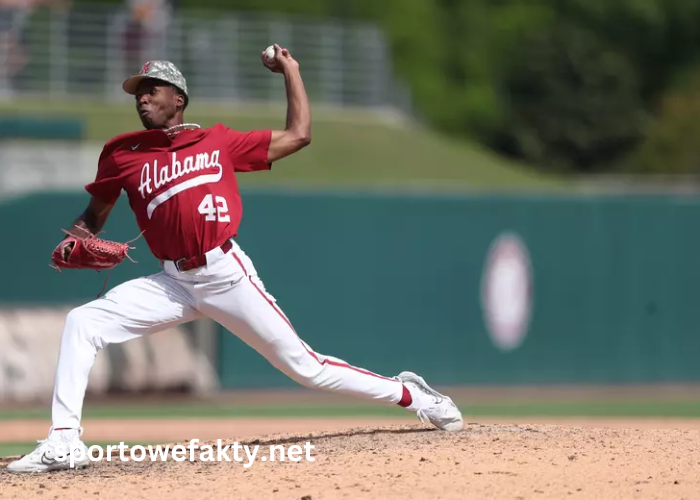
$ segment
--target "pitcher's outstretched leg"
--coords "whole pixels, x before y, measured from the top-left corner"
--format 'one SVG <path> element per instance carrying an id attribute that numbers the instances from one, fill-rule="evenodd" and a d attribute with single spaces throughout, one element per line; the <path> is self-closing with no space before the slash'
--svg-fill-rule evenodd
<path id="1" fill-rule="evenodd" d="M 407 372 L 395 377 L 387 377 L 350 364 L 341 359 L 317 353 L 298 336 L 289 320 L 277 305 L 275 300 L 266 290 L 250 262 L 243 254 L 239 256 L 236 249 L 233 254 L 233 260 L 240 268 L 235 279 L 220 283 L 217 293 L 206 293 L 199 308 L 265 357 L 270 363 L 289 377 L 305 387 L 336 392 L 359 398 L 390 404 L 396 404 L 415 412 L 423 422 L 429 422 L 442 430 L 455 431 L 462 429 L 462 415 L 451 399 L 433 390 L 417 375 Z"/>

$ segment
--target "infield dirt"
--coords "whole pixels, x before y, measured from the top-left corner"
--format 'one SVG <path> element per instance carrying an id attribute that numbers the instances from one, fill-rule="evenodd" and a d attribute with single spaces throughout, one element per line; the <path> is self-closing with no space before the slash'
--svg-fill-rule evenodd
<path id="1" fill-rule="evenodd" d="M 246 470 L 241 462 L 136 462 L 96 462 L 86 471 L 65 471 L 46 475 L 12 475 L 3 470 L 7 460 L 0 461 L 0 499 L 106 498 L 111 499 L 190 499 L 194 498 L 277 499 L 458 499 L 473 498 L 496 499 L 696 499 L 700 490 L 700 420 L 507 420 L 485 419 L 466 425 L 463 432 L 451 434 L 430 429 L 412 420 L 364 419 L 265 419 L 233 420 L 142 421 L 96 421 L 86 425 L 86 441 L 98 441 L 159 440 L 158 436 L 180 435 L 178 442 L 186 445 L 192 437 L 216 440 L 267 447 L 271 444 L 314 444 L 313 461 L 255 462 Z M 45 424 L 26 422 L 29 439 L 42 438 L 46 433 Z M 20 429 L 19 422 L 3 422 L 3 432 Z"/>

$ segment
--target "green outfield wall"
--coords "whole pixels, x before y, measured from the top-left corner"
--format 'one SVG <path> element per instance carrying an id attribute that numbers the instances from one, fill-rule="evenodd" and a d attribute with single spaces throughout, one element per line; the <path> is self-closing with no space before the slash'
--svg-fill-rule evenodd
<path id="1" fill-rule="evenodd" d="M 253 260 L 262 279 L 303 338 L 317 351 L 390 376 L 406 368 L 420 373 L 436 383 L 600 383 L 700 381 L 700 234 L 695 229 L 700 217 L 700 199 L 653 197 L 580 197 L 472 196 L 458 197 L 386 196 L 363 194 L 291 194 L 247 192 L 243 196 L 246 209 L 239 243 Z M 2 257 L 5 285 L 0 290 L 0 304 L 63 304 L 90 300 L 99 292 L 106 274 L 87 271 L 57 272 L 49 267 L 51 250 L 62 237 L 60 230 L 82 210 L 86 199 L 81 193 L 37 195 L 0 205 L 3 232 Z M 294 385 L 251 349 L 222 328 L 220 335 L 220 374 L 225 388 Z M 112 272 L 109 286 L 160 269 L 141 239 L 132 255 L 139 264 L 126 262 Z M 125 199 L 121 198 L 103 236 L 124 241 L 139 234 Z"/>

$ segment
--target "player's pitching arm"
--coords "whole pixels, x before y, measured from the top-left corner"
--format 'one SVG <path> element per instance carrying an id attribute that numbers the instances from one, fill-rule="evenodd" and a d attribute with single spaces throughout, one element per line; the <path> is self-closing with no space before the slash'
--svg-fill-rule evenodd
<path id="1" fill-rule="evenodd" d="M 267 60 L 263 52 L 262 59 L 263 63 L 270 71 L 284 74 L 287 102 L 287 110 L 286 125 L 284 130 L 273 130 L 268 153 L 268 161 L 272 163 L 296 152 L 309 145 L 311 141 L 311 112 L 308 98 L 301 75 L 298 62 L 292 57 L 288 50 L 275 44 L 275 57 L 271 60 Z"/>

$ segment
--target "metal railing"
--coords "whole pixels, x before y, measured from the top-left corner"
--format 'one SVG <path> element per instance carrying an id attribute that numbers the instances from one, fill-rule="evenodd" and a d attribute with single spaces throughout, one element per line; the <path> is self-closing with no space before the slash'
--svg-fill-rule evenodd
<path id="1" fill-rule="evenodd" d="M 284 86 L 260 63 L 260 53 L 273 42 L 289 48 L 300 63 L 308 94 L 313 101 L 338 106 L 391 107 L 395 104 L 390 57 L 382 32 L 375 26 L 361 23 L 312 21 L 306 18 L 203 11 L 177 11 L 170 18 L 168 25 L 139 51 L 132 49 L 137 40 L 130 28 L 130 13 L 120 6 L 82 5 L 66 11 L 39 10 L 30 15 L 24 28 L 22 43 L 26 56 L 24 67 L 9 81 L 0 74 L 0 95 L 44 95 L 50 98 L 94 97 L 110 100 L 124 99 L 121 84 L 126 77 L 139 71 L 146 59 L 169 59 L 176 63 L 186 76 L 192 95 L 198 99 L 274 102 L 284 100 Z"/>

